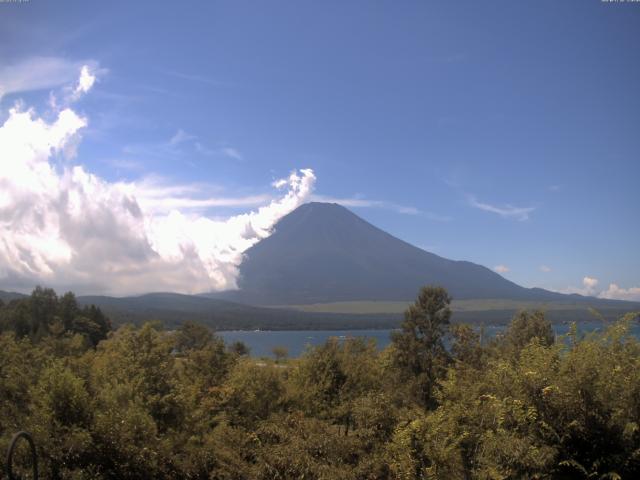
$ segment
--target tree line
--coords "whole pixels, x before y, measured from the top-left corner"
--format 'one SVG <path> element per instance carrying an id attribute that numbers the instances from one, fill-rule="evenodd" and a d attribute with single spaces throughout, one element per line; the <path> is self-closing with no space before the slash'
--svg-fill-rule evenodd
<path id="1" fill-rule="evenodd" d="M 450 296 L 440 287 L 424 287 L 387 348 L 379 350 L 373 341 L 360 338 L 330 341 L 306 351 L 300 358 L 286 359 L 285 351 L 276 352 L 277 360 L 251 358 L 242 344 L 228 345 L 207 328 L 189 321 L 171 332 L 156 323 L 112 329 L 108 318 L 96 307 L 79 307 L 71 292 L 59 297 L 52 290 L 37 288 L 30 297 L 0 305 L 0 447 L 5 448 L 14 432 L 25 429 L 34 434 L 44 479 L 467 479 L 555 478 L 640 478 L 640 342 L 628 333 L 633 314 L 611 325 L 602 333 L 580 337 L 574 327 L 566 338 L 556 339 L 543 312 L 519 312 L 502 336 L 486 341 L 470 326 L 451 323 Z"/>

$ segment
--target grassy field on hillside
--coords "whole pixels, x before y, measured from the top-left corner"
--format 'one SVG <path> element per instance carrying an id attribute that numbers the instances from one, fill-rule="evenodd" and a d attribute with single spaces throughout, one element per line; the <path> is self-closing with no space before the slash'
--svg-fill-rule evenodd
<path id="1" fill-rule="evenodd" d="M 529 310 L 540 309 L 546 311 L 568 311 L 581 310 L 588 311 L 589 305 L 584 303 L 566 302 L 556 302 L 522 301 L 502 299 L 476 299 L 472 300 L 454 300 L 451 305 L 452 312 L 475 312 L 517 310 Z M 347 302 L 321 303 L 316 304 L 279 306 L 276 308 L 286 308 L 301 311 L 319 313 L 365 314 L 388 314 L 403 313 L 412 302 L 392 301 L 349 301 Z M 597 307 L 598 310 L 607 310 L 607 308 Z"/>

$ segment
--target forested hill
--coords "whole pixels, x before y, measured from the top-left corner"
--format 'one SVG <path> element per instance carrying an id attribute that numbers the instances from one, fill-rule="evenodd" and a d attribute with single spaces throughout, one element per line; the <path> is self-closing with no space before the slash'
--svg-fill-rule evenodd
<path id="1" fill-rule="evenodd" d="M 394 328 L 399 324 L 402 315 L 398 313 L 389 313 L 368 315 L 354 314 L 334 314 L 306 312 L 289 309 L 259 307 L 199 296 L 170 293 L 152 293 L 145 295 L 119 298 L 106 296 L 81 296 L 77 298 L 81 305 L 97 305 L 117 323 L 140 323 L 151 320 L 159 320 L 169 327 L 175 327 L 188 320 L 202 323 L 216 330 L 255 329 L 286 330 L 358 329 L 367 328 Z"/>
<path id="2" fill-rule="evenodd" d="M 26 297 L 26 295 L 19 293 L 15 292 L 11 292 L 0 290 L 0 301 L 7 303 L 12 300 L 18 299 Z"/>
<path id="3" fill-rule="evenodd" d="M 393 310 L 359 312 L 359 307 L 348 311 L 322 311 L 321 305 L 317 311 L 294 308 L 273 308 L 259 307 L 200 296 L 165 293 L 152 293 L 134 297 L 78 296 L 76 300 L 79 307 L 97 306 L 117 325 L 127 323 L 141 324 L 151 320 L 161 321 L 167 328 L 174 328 L 189 320 L 199 322 L 217 330 L 340 330 L 382 328 L 395 328 L 400 324 L 405 307 L 395 305 Z M 459 322 L 493 324 L 507 324 L 518 310 L 525 308 L 543 308 L 547 313 L 547 318 L 553 322 L 582 321 L 595 318 L 588 309 L 594 305 L 607 320 L 613 320 L 632 310 L 640 310 L 640 304 L 627 302 L 579 303 L 548 303 L 544 304 L 512 302 L 462 302 L 458 305 L 454 300 L 452 321 Z M 0 291 L 0 302 L 10 303 L 20 299 L 30 299 L 28 295 Z M 380 306 L 386 305 L 373 303 Z"/>

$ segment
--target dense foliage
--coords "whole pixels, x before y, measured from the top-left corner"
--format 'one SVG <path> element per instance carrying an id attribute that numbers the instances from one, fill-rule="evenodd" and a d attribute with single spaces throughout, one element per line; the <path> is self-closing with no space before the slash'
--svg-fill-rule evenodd
<path id="1" fill-rule="evenodd" d="M 287 359 L 286 350 L 274 351 L 277 360 L 251 358 L 242 345 L 227 346 L 206 328 L 187 321 L 178 331 L 166 331 L 153 322 L 140 327 L 124 326 L 109 332 L 109 322 L 96 308 L 79 309 L 71 293 L 58 298 L 51 290 L 37 289 L 30 298 L 0 306 L 0 447 L 5 448 L 12 434 L 22 428 L 34 433 L 45 479 L 485 479 L 532 478 L 640 478 L 640 342 L 627 334 L 631 317 L 610 326 L 605 332 L 580 339 L 574 331 L 566 338 L 556 340 L 542 312 L 519 313 L 503 336 L 486 342 L 469 326 L 449 323 L 449 297 L 443 289 L 425 288 L 405 315 L 405 322 L 389 347 L 380 352 L 372 342 L 361 339 L 331 340 L 306 352 L 300 359 Z M 445 335 L 451 347 L 444 348 Z"/>

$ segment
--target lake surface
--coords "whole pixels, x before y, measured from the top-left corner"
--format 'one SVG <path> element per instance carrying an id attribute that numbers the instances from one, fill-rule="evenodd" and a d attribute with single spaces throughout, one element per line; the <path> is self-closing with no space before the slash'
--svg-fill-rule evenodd
<path id="1" fill-rule="evenodd" d="M 228 344 L 237 341 L 241 341 L 250 348 L 252 357 L 272 357 L 272 348 L 279 346 L 287 347 L 290 357 L 298 357 L 310 346 L 320 345 L 330 338 L 335 337 L 341 340 L 351 337 L 363 337 L 375 339 L 379 348 L 385 348 L 389 343 L 392 330 L 343 330 L 301 331 L 290 330 L 286 331 L 224 331 L 216 333 Z M 601 331 L 608 325 L 601 322 L 594 321 L 577 323 L 579 333 L 584 334 L 596 331 Z M 484 333 L 487 339 L 504 330 L 505 326 L 484 326 Z M 565 335 L 570 330 L 570 324 L 558 324 L 552 326 L 557 335 Z M 640 338 L 640 324 L 634 322 L 630 331 L 636 338 Z"/>

